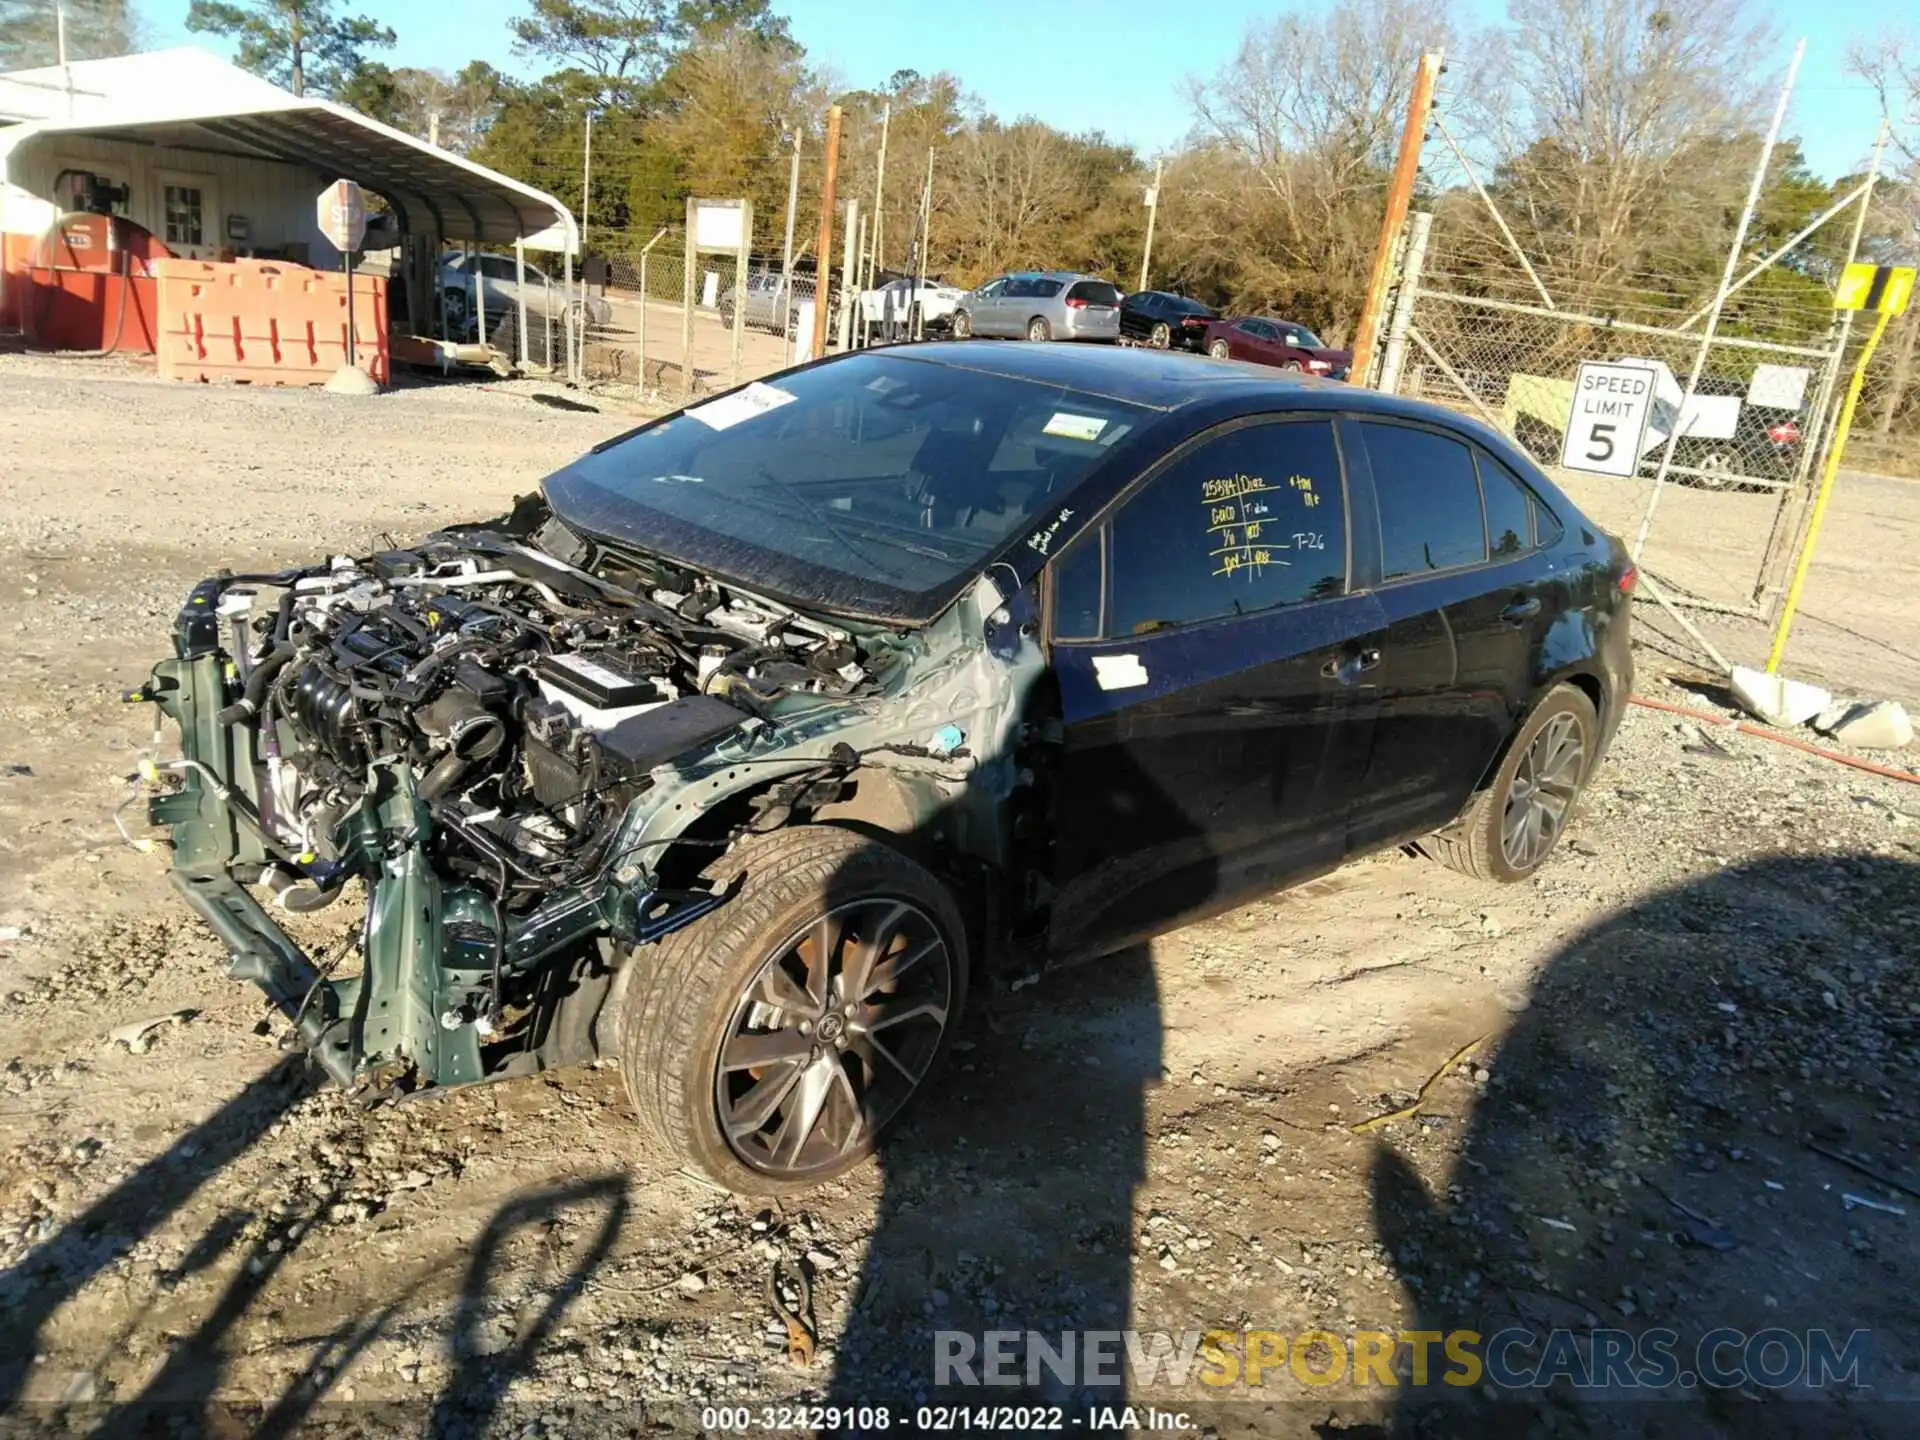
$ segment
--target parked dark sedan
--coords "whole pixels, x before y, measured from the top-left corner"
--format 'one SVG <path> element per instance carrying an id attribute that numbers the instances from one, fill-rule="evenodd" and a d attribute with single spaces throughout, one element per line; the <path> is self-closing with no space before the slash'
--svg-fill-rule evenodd
<path id="1" fill-rule="evenodd" d="M 1351 363 L 1351 352 L 1326 346 L 1311 330 L 1288 321 L 1259 317 L 1215 320 L 1204 333 L 1205 351 L 1214 358 L 1243 360 L 1336 380 L 1346 380 Z"/>
<path id="2" fill-rule="evenodd" d="M 1190 298 L 1164 291 L 1140 291 L 1125 297 L 1120 308 L 1120 328 L 1122 337 L 1142 341 L 1157 349 L 1174 348 L 1198 352 L 1203 350 L 1207 325 L 1218 315 L 1214 309 Z"/>
<path id="3" fill-rule="evenodd" d="M 379 1094 L 443 1088 L 614 1056 L 642 1120 L 676 1155 L 741 1193 L 795 1191 L 855 1165 L 937 1069 L 974 982 L 1095 955 L 1406 842 L 1476 877 L 1520 882 L 1541 867 L 1610 742 L 1630 692 L 1627 555 L 1504 437 L 1454 412 L 1394 397 L 1136 350 L 934 343 L 855 353 L 780 374 L 643 425 L 561 469 L 504 515 L 365 556 L 201 581 L 176 619 L 172 651 L 131 700 L 155 702 L 179 729 L 182 759 L 143 758 L 153 821 L 172 827 L 174 882 L 335 1080 Z M 336 951 L 321 971 L 267 909 L 322 909 L 352 886 L 366 897 L 353 960 Z"/>

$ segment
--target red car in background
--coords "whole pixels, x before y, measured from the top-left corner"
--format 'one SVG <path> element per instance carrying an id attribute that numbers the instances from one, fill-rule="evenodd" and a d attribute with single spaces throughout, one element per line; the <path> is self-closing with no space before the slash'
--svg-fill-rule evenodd
<path id="1" fill-rule="evenodd" d="M 1237 359 L 1333 379 L 1346 380 L 1351 362 L 1351 351 L 1327 347 L 1310 329 L 1292 322 L 1259 317 L 1217 319 L 1206 328 L 1204 349 L 1215 359 Z"/>

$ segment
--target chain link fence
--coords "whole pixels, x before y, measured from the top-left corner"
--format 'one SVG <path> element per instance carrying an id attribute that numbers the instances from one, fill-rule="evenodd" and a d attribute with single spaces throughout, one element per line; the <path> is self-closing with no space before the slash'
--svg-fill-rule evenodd
<path id="1" fill-rule="evenodd" d="M 595 235 L 593 248 L 605 257 L 604 283 L 589 286 L 589 295 L 605 302 L 589 311 L 582 368 L 589 382 L 626 389 L 643 397 L 671 401 L 719 391 L 797 363 L 806 314 L 816 299 L 816 277 L 806 271 L 783 277 L 777 262 L 750 266 L 743 289 L 732 257 L 702 253 L 694 257 L 691 277 L 683 228 L 669 228 L 651 235 Z M 829 344 L 836 338 L 837 320 L 831 302 L 820 322 L 828 325 Z"/>
<path id="2" fill-rule="evenodd" d="M 1706 334 L 1726 247 L 1704 275 L 1701 250 L 1670 257 L 1644 246 L 1625 264 L 1575 234 L 1542 235 L 1537 215 L 1513 226 L 1456 149 L 1462 173 L 1409 225 L 1380 365 L 1380 387 L 1472 413 L 1507 434 L 1551 474 L 1595 520 L 1632 542 L 1645 533 L 1639 561 L 1673 598 L 1705 610 L 1765 619 L 1776 602 L 1858 341 L 1834 312 L 1815 245 L 1844 252 L 1853 217 L 1843 205 L 1773 254 L 1740 263 L 1710 344 Z M 1630 476 L 1614 478 L 1561 467 L 1579 365 L 1587 361 L 1637 363 L 1655 372 L 1652 418 Z M 1848 466 L 1911 465 L 1916 402 L 1906 396 L 1895 343 L 1875 365 L 1880 409 L 1863 409 L 1848 454 Z M 1886 435 L 1862 445 L 1863 432 L 1883 422 Z"/>

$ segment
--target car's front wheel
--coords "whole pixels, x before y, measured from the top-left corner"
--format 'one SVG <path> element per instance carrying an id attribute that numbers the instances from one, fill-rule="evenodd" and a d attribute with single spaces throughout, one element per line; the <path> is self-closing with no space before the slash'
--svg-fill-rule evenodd
<path id="1" fill-rule="evenodd" d="M 962 340 L 971 338 L 973 333 L 970 315 L 963 310 L 955 311 L 951 324 L 954 338 Z"/>
<path id="2" fill-rule="evenodd" d="M 732 900 L 628 962 L 639 966 L 623 999 L 618 1038 L 621 1069 L 642 1122 L 682 1158 L 739 1194 L 779 1194 L 807 1189 L 858 1164 L 934 1073 L 959 1021 L 966 990 L 966 941 L 958 909 L 945 885 L 901 852 L 864 834 L 818 825 L 749 840 L 715 864 L 707 878 L 718 887 L 738 886 Z"/>
<path id="3" fill-rule="evenodd" d="M 1559 685 L 1548 694 L 1522 725 L 1491 783 L 1477 793 L 1459 818 L 1451 825 L 1418 843 L 1426 855 L 1475 878 L 1516 883 L 1537 871 L 1567 827 L 1597 753 L 1599 720 L 1589 696 L 1571 685 Z"/>

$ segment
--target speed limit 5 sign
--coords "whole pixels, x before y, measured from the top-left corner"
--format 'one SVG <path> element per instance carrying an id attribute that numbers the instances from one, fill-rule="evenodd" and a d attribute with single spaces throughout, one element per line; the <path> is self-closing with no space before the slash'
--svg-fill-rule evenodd
<path id="1" fill-rule="evenodd" d="M 1578 369 L 1560 463 L 1563 468 L 1627 478 L 1636 472 L 1655 398 L 1656 372 L 1649 367 L 1623 363 L 1583 362 Z"/>

